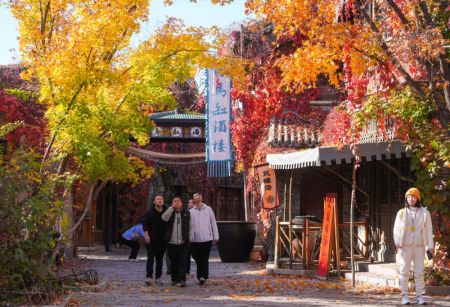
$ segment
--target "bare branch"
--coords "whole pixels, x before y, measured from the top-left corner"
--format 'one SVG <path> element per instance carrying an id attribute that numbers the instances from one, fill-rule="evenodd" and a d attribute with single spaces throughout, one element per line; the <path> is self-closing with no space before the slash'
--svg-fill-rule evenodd
<path id="1" fill-rule="evenodd" d="M 397 15 L 404 26 L 409 26 L 409 22 L 406 18 L 404 14 L 403 14 L 401 10 L 397 5 L 394 0 L 386 0 L 389 5 L 394 11 Z"/>
<path id="2" fill-rule="evenodd" d="M 398 170 L 390 164 L 388 162 L 381 160 L 378 161 L 385 166 L 399 177 L 401 180 L 409 182 L 414 183 L 414 180 L 408 177 L 402 175 L 399 170 Z"/>
<path id="3" fill-rule="evenodd" d="M 327 166 L 323 165 L 324 168 L 328 171 L 332 173 L 348 184 L 353 187 L 353 182 L 347 179 L 337 172 Z M 359 187 L 355 185 L 355 188 L 363 194 L 368 197 L 369 197 L 369 193 Z"/>
<path id="4" fill-rule="evenodd" d="M 450 111 L 450 68 L 446 58 L 445 54 L 441 53 L 439 56 L 439 61 L 440 73 L 443 81 L 443 85 L 444 97 L 447 111 Z M 426 25 L 431 28 L 436 28 L 435 24 L 434 24 L 427 5 L 425 1 L 422 0 L 418 2 Z"/>
<path id="5" fill-rule="evenodd" d="M 375 60 L 381 64 L 385 64 L 385 61 L 379 57 L 375 55 L 370 54 L 365 51 L 360 49 L 353 46 L 352 48 L 356 51 L 374 60 Z"/>
<path id="6" fill-rule="evenodd" d="M 402 75 L 405 79 L 409 86 L 415 91 L 422 96 L 425 95 L 421 87 L 409 74 L 402 66 L 394 56 L 386 42 L 382 37 L 381 32 L 364 9 L 357 3 L 356 7 L 364 19 L 369 25 L 372 30 L 379 35 L 380 39 L 380 44 L 381 48 L 385 51 L 390 60 L 392 64 Z"/>

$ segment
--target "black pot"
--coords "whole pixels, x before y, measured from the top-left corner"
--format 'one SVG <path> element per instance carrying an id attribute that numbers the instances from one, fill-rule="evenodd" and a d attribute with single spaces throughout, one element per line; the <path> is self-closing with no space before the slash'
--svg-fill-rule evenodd
<path id="1" fill-rule="evenodd" d="M 234 221 L 218 221 L 219 240 L 217 244 L 220 258 L 222 262 L 246 262 L 249 258 L 251 252 L 253 248 L 256 234 L 256 222 Z"/>

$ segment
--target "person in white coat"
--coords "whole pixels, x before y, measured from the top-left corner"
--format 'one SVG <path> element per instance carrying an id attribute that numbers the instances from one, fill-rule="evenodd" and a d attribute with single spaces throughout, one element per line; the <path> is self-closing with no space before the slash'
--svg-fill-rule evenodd
<path id="1" fill-rule="evenodd" d="M 205 284 L 209 277 L 209 259 L 211 247 L 213 242 L 217 242 L 219 239 L 219 235 L 216 220 L 212 209 L 202 202 L 202 196 L 199 192 L 193 195 L 194 208 L 190 209 L 191 218 L 194 224 L 194 237 L 191 243 L 191 247 L 192 255 L 197 265 L 197 278 L 200 285 Z"/>
<path id="2" fill-rule="evenodd" d="M 405 207 L 398 211 L 394 226 L 394 241 L 400 255 L 400 288 L 402 295 L 402 305 L 409 305 L 410 303 L 408 296 L 408 282 L 410 273 L 411 261 L 413 264 L 415 280 L 416 299 L 416 303 L 420 305 L 427 305 L 423 296 L 424 286 L 424 268 L 425 252 L 427 251 L 432 254 L 434 246 L 431 216 L 428 210 L 422 206 L 420 191 L 416 188 L 410 188 L 405 194 Z"/>

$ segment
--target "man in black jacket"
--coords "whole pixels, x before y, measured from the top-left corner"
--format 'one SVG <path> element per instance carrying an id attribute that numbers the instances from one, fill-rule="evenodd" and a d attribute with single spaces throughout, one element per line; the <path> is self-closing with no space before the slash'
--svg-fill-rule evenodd
<path id="1" fill-rule="evenodd" d="M 156 257 L 155 276 L 155 284 L 162 284 L 161 280 L 163 261 L 164 254 L 166 247 L 165 238 L 164 238 L 166 231 L 166 223 L 161 219 L 162 214 L 166 211 L 166 207 L 164 205 L 164 200 L 163 196 L 159 194 L 155 196 L 152 208 L 146 213 L 143 221 L 144 235 L 144 239 L 147 248 L 146 285 L 153 285 L 153 271 L 154 261 Z"/>
<path id="2" fill-rule="evenodd" d="M 162 220 L 167 222 L 166 238 L 168 251 L 171 264 L 171 275 L 172 285 L 183 287 L 186 287 L 186 274 L 188 250 L 190 239 L 193 237 L 194 231 L 192 222 L 190 218 L 190 213 L 187 209 L 183 207 L 181 199 L 178 195 L 173 198 L 172 205 L 162 215 Z"/>

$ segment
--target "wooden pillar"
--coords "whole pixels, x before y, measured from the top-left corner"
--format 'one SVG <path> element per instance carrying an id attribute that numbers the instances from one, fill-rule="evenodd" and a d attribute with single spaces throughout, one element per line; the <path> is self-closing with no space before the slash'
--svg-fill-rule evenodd
<path id="1" fill-rule="evenodd" d="M 338 209 L 337 202 L 337 198 L 335 199 L 334 208 L 334 224 L 335 244 L 335 256 L 337 272 L 338 277 L 341 277 L 340 264 L 340 249 L 339 244 L 340 246 L 339 227 L 338 215 L 337 211 Z"/>
<path id="2" fill-rule="evenodd" d="M 286 219 L 287 203 L 287 189 L 286 178 L 284 181 L 285 185 L 284 183 L 284 189 L 283 206 L 283 220 L 285 223 Z"/>
<path id="3" fill-rule="evenodd" d="M 275 240 L 275 244 L 274 259 L 274 267 L 277 268 L 279 267 L 279 262 L 280 244 L 280 218 L 278 215 L 276 218 Z"/>
<path id="4" fill-rule="evenodd" d="M 292 171 L 291 173 L 289 187 L 289 268 L 292 269 L 292 225 L 292 180 L 293 182 Z"/>
<path id="5" fill-rule="evenodd" d="M 245 221 L 249 221 L 248 199 L 247 186 L 247 170 L 248 169 L 244 168 L 243 177 L 243 184 L 244 194 L 243 192 L 244 198 L 244 219 Z"/>
<path id="6" fill-rule="evenodd" d="M 303 222 L 304 222 L 303 229 L 303 252 L 302 254 L 304 270 L 309 268 L 310 257 L 309 246 L 309 239 L 310 241 L 309 234 L 309 219 L 307 218 L 305 218 Z"/>

